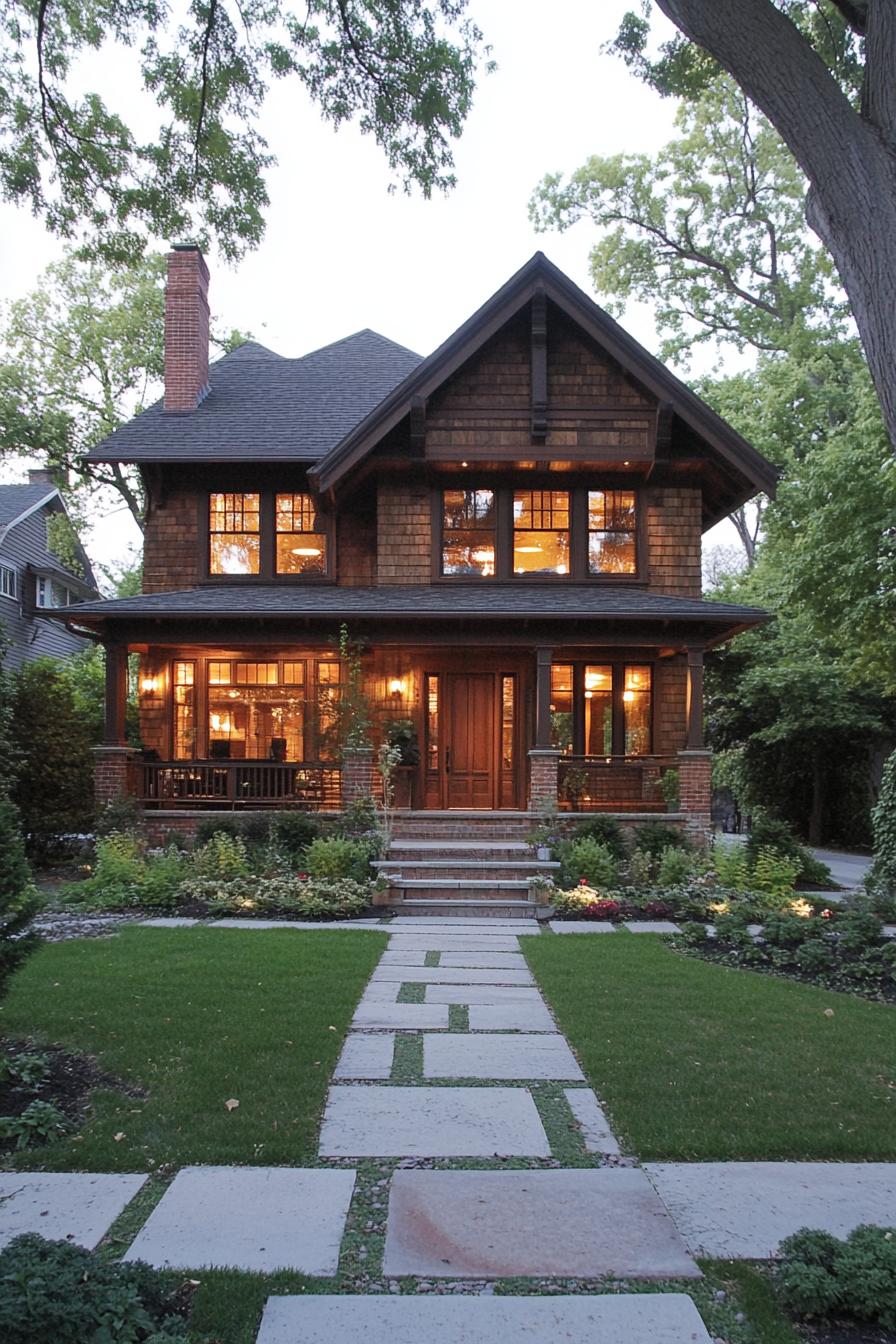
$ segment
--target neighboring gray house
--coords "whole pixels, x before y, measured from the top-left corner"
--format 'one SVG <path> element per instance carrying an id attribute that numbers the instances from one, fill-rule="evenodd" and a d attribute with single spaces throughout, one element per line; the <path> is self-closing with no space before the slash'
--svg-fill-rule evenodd
<path id="1" fill-rule="evenodd" d="M 48 535 L 48 520 L 57 516 L 68 517 L 62 497 L 46 471 L 30 471 L 28 484 L 0 485 L 0 634 L 9 645 L 1 659 L 5 669 L 14 670 L 42 656 L 65 657 L 86 648 L 88 641 L 69 632 L 62 622 L 45 614 L 51 609 L 98 597 L 98 592 L 89 559 L 77 539 L 73 539 L 76 562 L 74 568 L 51 549 L 52 535 Z"/>

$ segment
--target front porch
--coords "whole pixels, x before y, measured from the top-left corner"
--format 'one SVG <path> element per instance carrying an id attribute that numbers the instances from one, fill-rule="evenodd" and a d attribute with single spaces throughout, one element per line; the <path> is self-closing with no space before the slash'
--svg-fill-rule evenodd
<path id="1" fill-rule="evenodd" d="M 401 724 L 406 754 L 396 773 L 395 806 L 404 813 L 534 814 L 553 804 L 564 812 L 603 812 L 626 816 L 681 812 L 695 831 L 709 825 L 709 760 L 702 741 L 702 647 L 639 645 L 479 648 L 464 651 L 433 645 L 372 647 L 360 662 L 358 688 L 369 713 L 368 747 L 345 747 L 349 673 L 331 646 L 107 646 L 106 741 L 98 750 L 97 797 L 100 803 L 125 794 L 151 814 L 291 808 L 336 813 L 363 795 L 382 795 L 375 753 Z M 130 652 L 140 653 L 139 692 L 142 751 L 124 746 L 127 661 Z"/>

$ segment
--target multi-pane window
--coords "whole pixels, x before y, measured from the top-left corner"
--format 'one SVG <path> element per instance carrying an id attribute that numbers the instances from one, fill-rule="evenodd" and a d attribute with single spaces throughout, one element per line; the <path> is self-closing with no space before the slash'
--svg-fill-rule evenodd
<path id="1" fill-rule="evenodd" d="M 567 755 L 573 752 L 573 664 L 552 664 L 551 669 L 551 695 L 550 704 L 551 726 L 551 746 Z"/>
<path id="2" fill-rule="evenodd" d="M 175 661 L 172 670 L 173 698 L 173 758 L 177 760 L 190 759 L 195 755 L 196 735 L 195 700 L 195 664 L 191 661 Z"/>
<path id="3" fill-rule="evenodd" d="M 260 570 L 260 495 L 256 493 L 212 493 L 210 497 L 209 520 L 210 543 L 209 550 L 209 570 L 212 575 L 245 575 L 258 574 Z"/>
<path id="4" fill-rule="evenodd" d="M 339 745 L 334 739 L 338 724 L 341 664 L 336 660 L 209 660 L 206 666 L 206 718 L 209 758 L 213 760 L 267 760 L 297 762 L 334 759 Z M 174 664 L 175 699 L 175 734 L 180 736 L 182 757 L 194 755 L 191 744 L 187 749 L 187 712 L 193 716 L 193 664 Z"/>
<path id="5" fill-rule="evenodd" d="M 276 573 L 281 574 L 326 574 L 326 535 L 320 524 L 312 495 L 300 493 L 277 493 L 275 503 L 276 552 Z"/>
<path id="6" fill-rule="evenodd" d="M 613 669 L 611 665 L 587 665 L 584 674 L 584 734 L 586 755 L 611 755 L 613 750 Z"/>
<path id="7" fill-rule="evenodd" d="M 16 574 L 15 570 L 6 566 L 0 565 L 0 596 L 15 599 L 17 595 Z"/>
<path id="8" fill-rule="evenodd" d="M 513 502 L 513 573 L 518 574 L 553 574 L 566 575 L 569 571 L 569 524 L 570 512 L 568 491 L 514 491 Z"/>
<path id="9" fill-rule="evenodd" d="M 617 490 L 588 491 L 588 566 L 590 574 L 635 574 L 637 567 L 636 542 L 636 512 L 634 492 Z"/>
<path id="10" fill-rule="evenodd" d="M 623 706 L 625 755 L 640 755 L 650 753 L 651 689 L 651 667 L 647 665 L 627 665 L 624 670 Z"/>
<path id="11" fill-rule="evenodd" d="M 554 663 L 551 668 L 551 745 L 565 754 L 599 757 L 648 755 L 652 749 L 652 668 L 650 664 L 632 664 L 614 663 L 590 664 Z"/>
<path id="12" fill-rule="evenodd" d="M 494 490 L 447 490 L 443 492 L 442 544 L 441 571 L 444 575 L 472 577 L 493 577 L 495 573 L 496 541 L 496 511 Z"/>

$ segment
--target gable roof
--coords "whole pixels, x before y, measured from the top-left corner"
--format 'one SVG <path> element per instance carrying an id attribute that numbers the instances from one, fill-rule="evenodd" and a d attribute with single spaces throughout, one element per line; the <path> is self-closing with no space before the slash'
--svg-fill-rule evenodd
<path id="1" fill-rule="evenodd" d="M 367 328 L 298 359 L 287 359 L 255 342 L 247 342 L 209 366 L 210 391 L 195 410 L 184 413 L 166 412 L 160 399 L 93 448 L 87 456 L 92 461 L 162 462 L 245 461 L 255 463 L 291 460 L 313 463 L 324 457 L 421 362 L 421 356 Z"/>
<path id="2" fill-rule="evenodd" d="M 0 544 L 4 541 L 11 527 L 39 509 L 42 505 L 57 497 L 61 498 L 57 487 L 44 483 L 0 485 Z"/>
<path id="3" fill-rule="evenodd" d="M 316 466 L 311 476 L 320 491 L 331 491 L 410 411 L 413 400 L 428 397 L 537 294 L 543 292 L 617 362 L 626 374 L 660 402 L 670 402 L 674 413 L 753 486 L 752 493 L 760 490 L 774 494 L 778 470 L 702 400 L 642 346 L 539 251 L 429 357 L 423 361 L 335 447 Z"/>
<path id="4" fill-rule="evenodd" d="M 45 482 L 37 483 L 0 485 L 0 546 L 4 543 L 12 529 L 46 506 L 52 506 L 55 510 L 68 516 L 66 505 L 58 488 Z M 74 539 L 79 560 L 84 572 L 83 578 L 79 577 L 61 561 L 48 566 L 46 572 L 56 574 L 88 593 L 97 593 L 97 585 L 90 561 L 79 538 L 75 533 Z M 45 568 L 41 565 L 31 565 L 32 570 L 43 573 Z"/>

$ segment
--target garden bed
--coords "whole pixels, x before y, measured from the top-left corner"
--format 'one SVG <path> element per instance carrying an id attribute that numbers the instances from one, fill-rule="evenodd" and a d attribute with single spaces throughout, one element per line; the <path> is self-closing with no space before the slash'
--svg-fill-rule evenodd
<path id="1" fill-rule="evenodd" d="M 8 1060 L 14 1069 L 18 1062 L 38 1056 L 46 1062 L 46 1076 L 33 1083 L 24 1083 L 12 1072 L 6 1078 L 0 1077 L 0 1117 L 20 1117 L 35 1099 L 55 1106 L 63 1116 L 66 1126 L 75 1132 L 86 1118 L 91 1092 L 100 1087 L 118 1092 L 137 1100 L 145 1098 L 145 1091 L 105 1072 L 95 1058 L 51 1045 L 36 1046 L 33 1040 L 13 1040 L 0 1038 L 0 1060 Z M 10 1154 L 16 1147 L 16 1138 L 0 1139 L 0 1154 Z M 32 1140 L 30 1147 L 40 1146 L 38 1141 Z"/>

